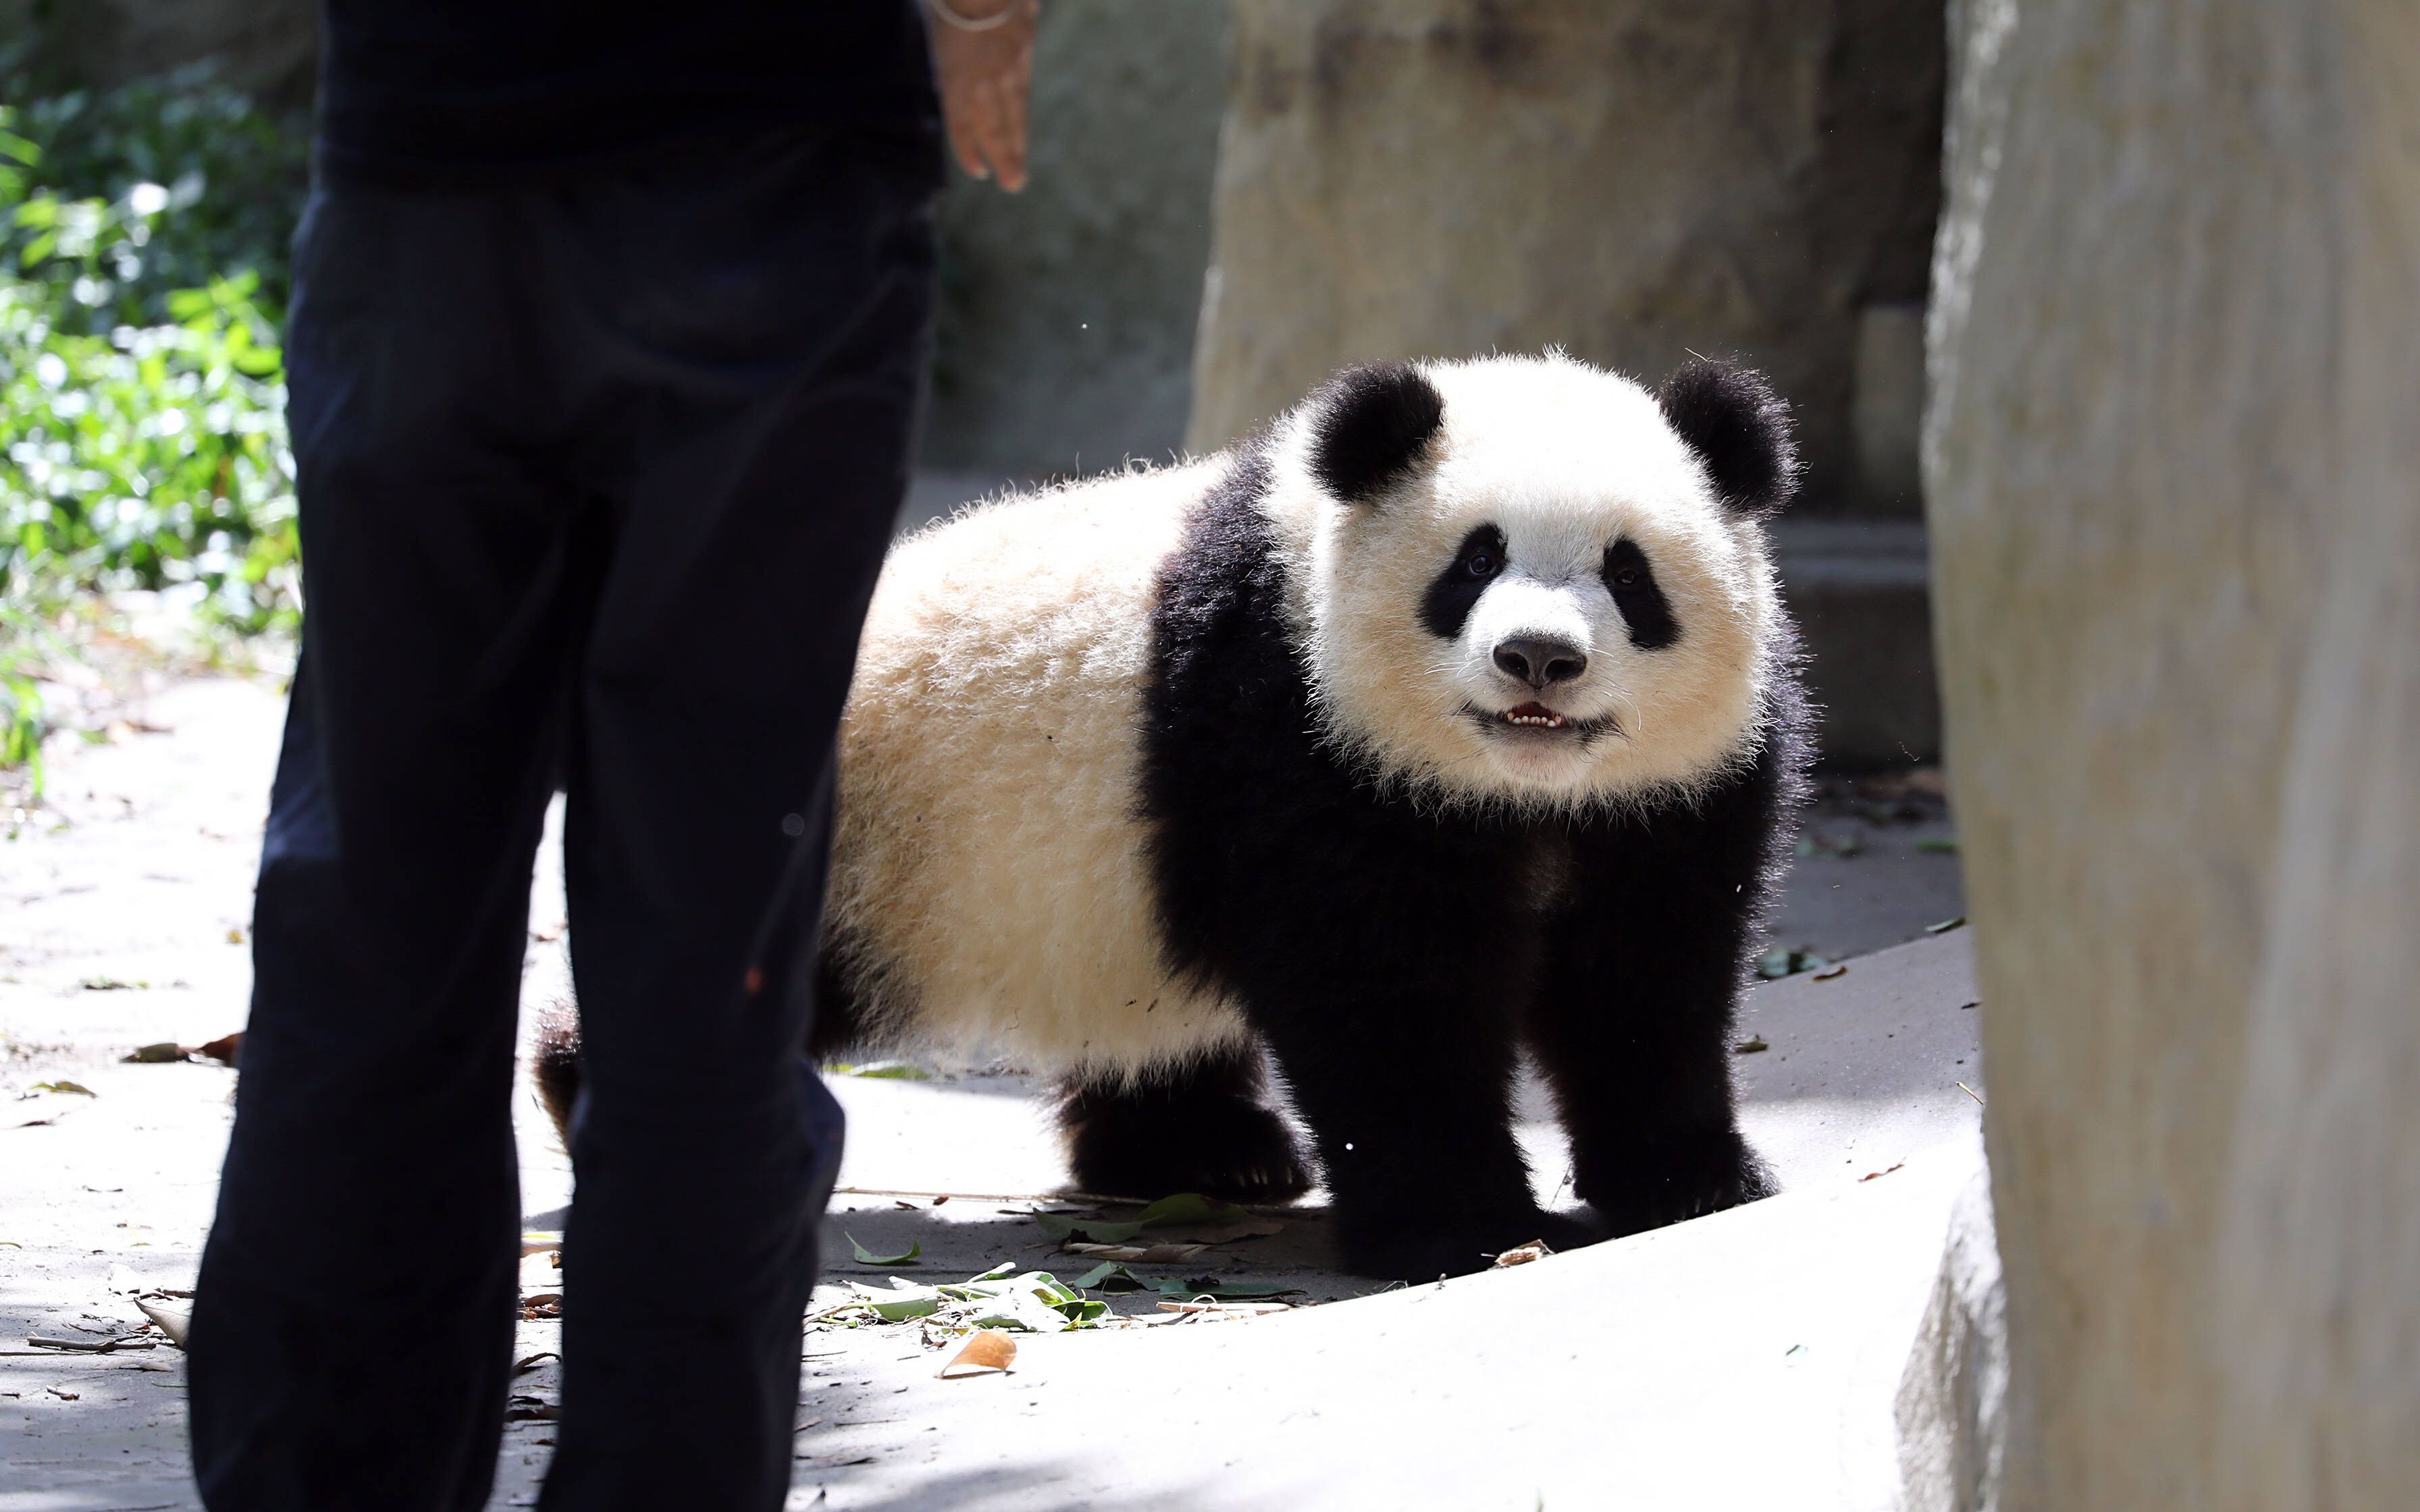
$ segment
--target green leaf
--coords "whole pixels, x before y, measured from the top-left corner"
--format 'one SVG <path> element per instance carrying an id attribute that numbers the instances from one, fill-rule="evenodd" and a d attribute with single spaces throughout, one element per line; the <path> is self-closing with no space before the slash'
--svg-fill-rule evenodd
<path id="1" fill-rule="evenodd" d="M 931 1072 L 910 1062 L 899 1060 L 881 1060 L 863 1064 L 830 1063 L 821 1068 L 828 1074 L 871 1079 L 897 1079 L 921 1081 L 933 1079 Z"/>
<path id="2" fill-rule="evenodd" d="M 1965 916 L 1961 915 L 1926 926 L 1926 933 L 1932 934 L 1940 934 L 1963 927 L 1967 922 Z"/>
<path id="3" fill-rule="evenodd" d="M 1811 970 L 1819 970 L 1830 964 L 1827 959 L 1807 950 L 1776 949 L 1764 952 L 1757 961 L 1757 975 L 1763 980 L 1777 980 Z"/>
<path id="4" fill-rule="evenodd" d="M 76 1082 L 64 1080 L 33 1084 L 31 1091 L 82 1095 L 87 1097 L 97 1097 L 97 1093 Z"/>
<path id="5" fill-rule="evenodd" d="M 946 1299 L 939 1288 L 906 1285 L 894 1279 L 894 1291 L 886 1293 L 861 1287 L 854 1288 L 860 1294 L 854 1305 L 863 1305 L 886 1321 L 902 1321 L 930 1315 L 940 1310 Z"/>
<path id="6" fill-rule="evenodd" d="M 1928 836 L 1919 838 L 1914 843 L 1914 849 L 1919 853 L 1937 854 L 1958 854 L 1959 842 L 1955 836 Z"/>
<path id="7" fill-rule="evenodd" d="M 921 1254 L 921 1242 L 912 1242 L 909 1250 L 902 1254 L 888 1256 L 876 1255 L 845 1232 L 852 1247 L 857 1262 L 863 1265 L 880 1267 L 911 1265 L 916 1263 Z"/>

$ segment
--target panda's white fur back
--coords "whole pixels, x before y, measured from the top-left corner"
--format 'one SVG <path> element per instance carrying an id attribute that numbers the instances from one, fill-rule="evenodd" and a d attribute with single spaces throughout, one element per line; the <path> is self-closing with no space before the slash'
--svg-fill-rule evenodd
<path id="1" fill-rule="evenodd" d="M 1167 1063 L 1245 1035 L 1230 1006 L 1171 980 L 1161 961 L 1136 788 L 1140 697 L 1149 664 L 1154 574 L 1179 541 L 1187 513 L 1217 477 L 1216 462 L 1120 474 L 981 506 L 903 542 L 891 555 L 869 613 L 843 730 L 842 785 L 828 919 L 871 1034 L 978 1054 L 1001 1048 L 1041 1069 L 1116 1072 Z"/>

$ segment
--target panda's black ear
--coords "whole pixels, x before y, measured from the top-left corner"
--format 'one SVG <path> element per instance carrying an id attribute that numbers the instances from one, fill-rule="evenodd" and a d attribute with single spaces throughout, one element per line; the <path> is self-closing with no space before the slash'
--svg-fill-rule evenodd
<path id="1" fill-rule="evenodd" d="M 1310 465 L 1314 477 L 1328 493 L 1349 502 L 1365 502 L 1412 472 L 1426 456 L 1442 422 L 1443 398 L 1412 364 L 1391 362 L 1353 367 L 1339 374 L 1318 392 L 1311 436 Z"/>
<path id="2" fill-rule="evenodd" d="M 1788 407 L 1761 371 L 1729 363 L 1696 360 L 1674 370 L 1658 384 L 1654 396 L 1669 425 L 1704 461 L 1723 504 L 1735 513 L 1764 518 L 1779 512 L 1795 494 L 1801 471 Z"/>

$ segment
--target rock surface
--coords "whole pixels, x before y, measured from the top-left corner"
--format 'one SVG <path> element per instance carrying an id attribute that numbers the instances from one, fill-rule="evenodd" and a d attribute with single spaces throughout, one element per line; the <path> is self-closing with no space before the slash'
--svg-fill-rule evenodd
<path id="1" fill-rule="evenodd" d="M 2167 0 L 2116 8 L 2060 0 L 1975 0 L 1963 8 L 1948 208 L 1936 262 L 1926 466 L 1950 757 L 1978 932 L 1993 1089 L 1987 1124 L 2007 1303 L 2009 1391 L 2002 1508 L 2344 1508 L 2419 1505 L 2420 1109 L 2409 1088 L 2420 1059 L 2420 432 L 2411 424 L 2420 308 L 2420 14 L 2386 0 L 2282 8 L 2247 0 Z"/>

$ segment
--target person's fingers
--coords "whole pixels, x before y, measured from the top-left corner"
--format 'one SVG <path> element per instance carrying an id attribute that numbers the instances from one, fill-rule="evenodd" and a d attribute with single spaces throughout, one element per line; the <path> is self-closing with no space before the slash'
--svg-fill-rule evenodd
<path id="1" fill-rule="evenodd" d="M 961 87 L 950 90 L 944 99 L 944 118 L 946 131 L 953 153 L 962 170 L 971 177 L 979 180 L 988 177 L 988 171 L 979 151 L 977 140 L 967 118 L 970 109 Z"/>
<path id="2" fill-rule="evenodd" d="M 1012 70 L 995 88 L 1001 111 L 999 130 L 1003 155 L 994 157 L 1002 187 L 1013 192 L 1022 188 L 1026 180 L 1032 49 L 1030 45 L 1020 49 Z"/>
<path id="3" fill-rule="evenodd" d="M 985 77 L 974 91 L 976 105 L 970 116 L 985 158 L 1002 189 L 1014 192 L 1022 187 L 1023 179 L 1021 160 L 1010 151 L 1005 131 L 1005 111 L 998 80 Z"/>

